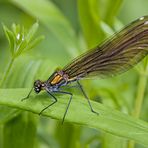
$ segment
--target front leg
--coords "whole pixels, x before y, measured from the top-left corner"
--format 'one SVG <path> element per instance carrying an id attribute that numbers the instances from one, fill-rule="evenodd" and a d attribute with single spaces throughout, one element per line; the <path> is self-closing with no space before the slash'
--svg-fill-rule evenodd
<path id="1" fill-rule="evenodd" d="M 50 104 L 46 107 L 40 111 L 39 115 L 40 115 L 48 108 L 57 102 L 57 98 L 51 93 L 48 91 L 47 92 L 54 100 L 54 102 Z"/>
<path id="2" fill-rule="evenodd" d="M 62 121 L 62 125 L 63 124 L 68 110 L 72 99 L 72 95 L 73 97 L 72 93 L 63 91 L 56 91 L 52 93 L 58 93 L 70 95 L 70 98 L 68 104 L 66 108 L 66 110 L 63 117 Z M 50 92 L 48 90 L 47 92 L 54 100 L 54 102 L 50 104 L 42 110 L 41 111 L 39 114 L 40 115 L 48 108 L 57 102 L 57 98 Z"/>
<path id="3" fill-rule="evenodd" d="M 21 99 L 21 101 L 23 101 L 29 98 L 31 93 L 33 89 L 33 87 L 32 87 L 27 96 Z"/>

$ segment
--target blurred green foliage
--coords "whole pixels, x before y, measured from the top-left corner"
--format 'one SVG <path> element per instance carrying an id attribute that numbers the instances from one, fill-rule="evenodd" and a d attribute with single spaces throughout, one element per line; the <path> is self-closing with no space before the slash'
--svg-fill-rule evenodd
<path id="1" fill-rule="evenodd" d="M 148 99 L 147 78 L 148 68 L 146 59 L 133 69 L 123 75 L 105 80 L 98 79 L 94 80 L 86 80 L 82 82 L 90 98 L 97 101 L 101 101 L 104 105 L 96 104 L 96 108 L 106 114 L 100 119 L 92 116 L 92 121 L 89 112 L 89 108 L 85 107 L 80 93 L 76 91 L 74 97 L 77 101 L 72 102 L 67 119 L 70 123 L 61 124 L 61 122 L 48 118 L 38 116 L 29 112 L 22 112 L 19 108 L 38 113 L 35 107 L 40 108 L 51 101 L 46 99 L 45 102 L 38 100 L 33 105 L 33 100 L 29 102 L 19 102 L 19 97 L 27 93 L 29 89 L 25 90 L 16 88 L 28 88 L 32 87 L 33 81 L 38 78 L 44 80 L 48 78 L 57 67 L 62 67 L 78 55 L 95 46 L 100 43 L 109 36 L 127 24 L 139 17 L 148 14 L 147 8 L 148 4 L 148 0 L 92 0 L 32 0 L 0 0 L 0 76 L 1 86 L 0 113 L 0 121 L 1 125 L 0 132 L 0 147 L 9 148 L 26 147 L 31 148 L 35 147 L 71 148 L 83 147 L 98 148 L 132 148 L 135 146 L 138 148 L 144 148 L 143 143 L 147 148 L 146 141 L 146 134 L 148 134 L 148 127 L 147 123 L 137 119 L 130 118 L 127 114 L 148 122 Z M 53 113 L 49 111 L 46 115 L 51 116 L 57 119 L 61 119 L 64 108 L 61 107 L 67 102 L 66 96 L 62 96 L 57 110 L 53 107 Z M 141 135 L 136 133 L 135 134 L 128 132 L 133 130 L 141 131 Z M 133 141 L 123 138 L 124 137 L 136 140 L 136 146 Z M 119 110 L 124 113 L 118 113 L 110 108 Z M 42 34 L 45 38 L 38 44 L 37 44 L 42 38 Z M 88 126 L 81 126 L 73 123 L 83 124 Z M 9 91 L 9 88 L 14 88 L 13 92 Z M 77 114 L 73 111 L 77 109 Z M 115 126 L 117 121 L 118 128 Z M 44 95 L 39 98 L 42 99 Z"/>

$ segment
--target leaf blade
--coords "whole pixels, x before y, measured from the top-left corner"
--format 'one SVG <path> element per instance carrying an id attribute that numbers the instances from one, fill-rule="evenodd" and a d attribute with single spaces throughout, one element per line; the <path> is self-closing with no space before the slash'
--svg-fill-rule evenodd
<path id="1" fill-rule="evenodd" d="M 104 106 L 104 105 L 91 101 L 93 107 L 96 111 L 100 113 L 100 115 L 98 116 L 90 111 L 90 109 L 86 101 L 81 99 L 78 96 L 73 99 L 69 111 L 66 117 L 65 121 L 76 123 L 82 125 L 84 125 L 98 129 L 100 129 L 118 136 L 134 140 L 137 142 L 142 144 L 148 146 L 148 140 L 147 142 L 148 132 L 148 125 L 147 123 L 143 121 L 129 116 L 125 114 L 110 108 Z M 29 90 L 27 89 L 0 89 L 0 104 L 3 105 L 11 106 L 12 107 L 30 111 L 35 113 L 38 114 L 43 108 L 51 103 L 48 96 L 41 95 L 34 97 L 30 97 L 28 100 L 21 102 L 21 98 L 25 97 L 25 96 Z M 60 96 L 57 103 L 53 106 L 44 112 L 43 113 L 42 115 L 48 116 L 55 119 L 62 119 L 68 100 L 69 99 L 64 96 Z"/>

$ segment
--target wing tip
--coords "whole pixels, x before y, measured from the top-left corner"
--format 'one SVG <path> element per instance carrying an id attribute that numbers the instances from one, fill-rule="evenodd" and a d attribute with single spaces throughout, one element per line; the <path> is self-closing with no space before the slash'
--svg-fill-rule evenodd
<path id="1" fill-rule="evenodd" d="M 146 16 L 140 16 L 142 17 L 138 18 L 139 21 L 143 21 L 145 23 L 143 24 L 148 24 L 148 15 L 144 15 Z"/>

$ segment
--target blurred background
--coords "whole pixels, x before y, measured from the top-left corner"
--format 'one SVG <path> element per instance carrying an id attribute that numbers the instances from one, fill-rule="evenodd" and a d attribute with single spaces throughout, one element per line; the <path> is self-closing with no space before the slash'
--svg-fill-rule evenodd
<path id="1" fill-rule="evenodd" d="M 148 14 L 148 0 L 142 0 L 90 0 L 1 0 L 0 5 L 0 78 L 3 79 L 3 75 L 7 66 L 11 59 L 11 54 L 9 45 L 3 29 L 3 24 L 11 29 L 12 24 L 19 24 L 28 30 L 35 22 L 39 22 L 39 27 L 36 36 L 44 35 L 44 39 L 35 47 L 19 55 L 14 61 L 5 81 L 1 87 L 4 88 L 30 88 L 32 85 L 35 79 L 39 78 L 45 80 L 50 76 L 57 67 L 62 67 L 69 63 L 75 57 L 94 47 L 132 21 L 140 17 Z M 17 110 L 1 106 L 0 111 L 1 134 L 0 135 L 0 147 L 16 147 L 63 148 L 90 148 L 123 148 L 130 147 L 129 141 L 105 132 L 82 126 L 77 125 L 70 123 L 65 123 L 61 127 L 61 122 L 53 119 L 42 117 L 26 112 L 21 113 Z M 142 88 L 138 87 L 141 79 L 146 72 L 145 70 L 146 64 L 145 59 L 133 69 L 119 76 L 107 79 L 85 80 L 81 82 L 83 85 L 88 95 L 91 99 L 102 103 L 108 106 L 129 114 L 134 116 L 135 106 L 135 100 L 137 97 L 137 92 L 143 93 L 141 106 L 138 115 L 143 120 L 148 121 L 148 95 L 148 90 L 146 86 L 147 79 L 146 77 Z M 25 126 L 26 133 L 19 137 L 15 136 L 20 132 Z M 142 145 L 136 144 L 135 148 L 145 148 Z M 80 96 L 79 92 L 75 92 Z"/>

